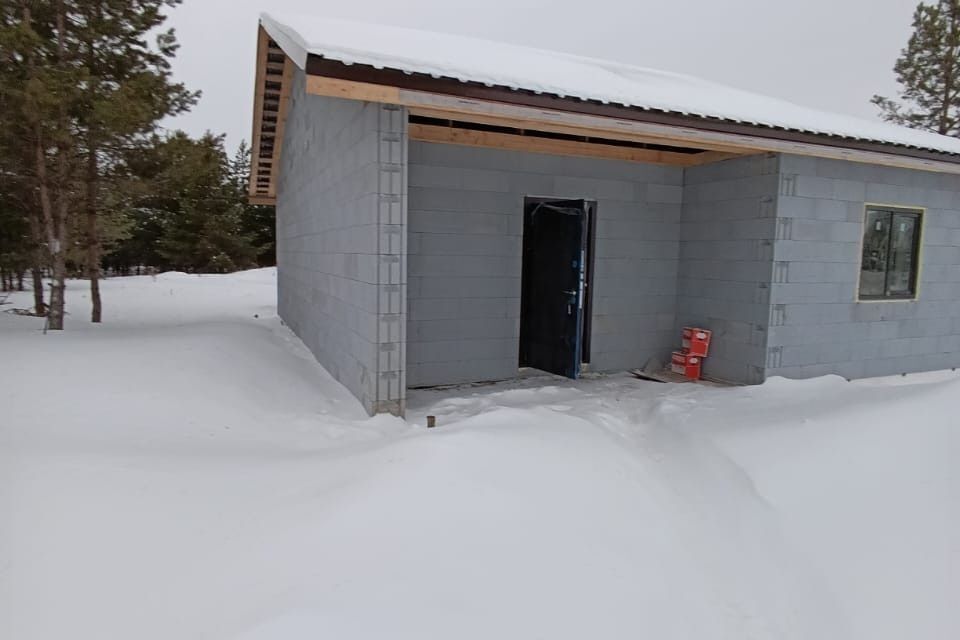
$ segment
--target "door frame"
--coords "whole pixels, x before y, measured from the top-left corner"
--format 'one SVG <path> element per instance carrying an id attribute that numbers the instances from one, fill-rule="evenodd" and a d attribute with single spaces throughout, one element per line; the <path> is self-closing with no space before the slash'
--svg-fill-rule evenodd
<path id="1" fill-rule="evenodd" d="M 523 200 L 521 229 L 521 243 L 525 242 L 526 213 L 530 207 L 543 202 L 548 202 L 568 200 L 583 200 L 585 205 L 586 221 L 586 246 L 582 319 L 580 331 L 580 365 L 589 365 L 591 360 L 592 326 L 594 290 L 595 261 L 596 221 L 597 203 L 594 199 L 563 196 L 524 196 Z M 526 277 L 521 264 L 521 281 Z M 518 344 L 518 361 L 520 349 Z"/>

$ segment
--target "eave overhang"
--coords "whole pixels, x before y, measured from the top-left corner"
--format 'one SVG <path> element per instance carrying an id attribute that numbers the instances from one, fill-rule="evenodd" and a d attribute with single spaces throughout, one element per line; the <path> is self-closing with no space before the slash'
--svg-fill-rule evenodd
<path id="1" fill-rule="evenodd" d="M 257 204 L 275 204 L 284 131 L 295 64 L 303 64 L 308 94 L 407 106 L 410 116 L 451 122 L 450 131 L 434 126 L 411 126 L 411 138 L 454 144 L 499 145 L 503 148 L 524 149 L 518 137 L 499 134 L 482 135 L 453 127 L 465 123 L 582 137 L 585 142 L 557 144 L 554 151 L 541 140 L 530 145 L 534 150 L 602 157 L 615 157 L 688 166 L 739 155 L 763 153 L 786 153 L 953 174 L 960 174 L 960 155 L 898 144 L 676 112 L 658 110 L 583 99 L 360 64 L 350 64 L 312 54 L 295 62 L 273 38 L 260 26 L 258 39 L 249 200 Z M 646 144 L 661 149 L 660 154 L 622 151 L 606 156 L 611 148 L 589 142 L 598 139 Z M 670 153 L 669 148 L 703 151 L 695 156 Z"/>
<path id="2" fill-rule="evenodd" d="M 688 144 L 699 141 L 714 148 L 726 145 L 728 150 L 785 152 L 960 174 L 960 155 L 885 142 L 796 130 L 771 126 L 586 100 L 461 80 L 356 64 L 347 64 L 309 53 L 306 63 L 307 78 L 322 78 L 343 83 L 343 87 L 360 87 L 382 101 L 390 101 L 414 108 L 438 108 L 464 114 L 494 110 L 475 108 L 480 103 L 525 109 L 525 116 L 550 122 L 559 120 L 553 113 L 594 119 L 594 128 L 604 130 L 602 121 L 606 121 L 611 131 L 633 129 L 639 136 L 646 132 L 668 140 L 673 130 L 677 141 Z M 345 98 L 350 92 L 345 89 L 338 92 Z M 509 109 L 500 108 L 502 114 L 510 113 Z M 323 83 L 313 82 L 316 88 Z"/>
<path id="3" fill-rule="evenodd" d="M 290 93 L 290 88 L 294 67 L 293 63 L 276 42 L 272 40 L 261 26 L 258 33 L 257 61 L 254 94 L 254 106 L 251 155 L 251 171 L 248 198 L 252 204 L 274 205 L 276 200 L 276 182 Z"/>

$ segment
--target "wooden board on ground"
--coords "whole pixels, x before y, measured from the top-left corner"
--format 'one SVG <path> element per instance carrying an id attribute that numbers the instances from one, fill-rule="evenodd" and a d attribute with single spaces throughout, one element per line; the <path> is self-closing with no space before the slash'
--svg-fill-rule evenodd
<path id="1" fill-rule="evenodd" d="M 646 371 L 639 369 L 633 369 L 629 372 L 636 377 L 645 380 L 663 383 L 679 383 L 698 382 L 686 377 L 681 374 L 675 373 L 669 370 L 653 371 Z"/>
<path id="2" fill-rule="evenodd" d="M 662 383 L 695 383 L 708 386 L 718 387 L 741 386 L 734 383 L 729 383 L 713 379 L 703 378 L 697 380 L 693 380 L 669 370 L 655 371 L 653 372 L 640 369 L 632 369 L 628 372 L 640 379 Z"/>

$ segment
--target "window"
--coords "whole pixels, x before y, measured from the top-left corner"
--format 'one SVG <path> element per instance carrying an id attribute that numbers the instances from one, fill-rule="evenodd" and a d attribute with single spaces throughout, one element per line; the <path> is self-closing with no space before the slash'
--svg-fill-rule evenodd
<path id="1" fill-rule="evenodd" d="M 868 206 L 866 213 L 859 291 L 860 300 L 912 299 L 916 296 L 918 271 L 921 222 L 922 215 L 920 211 Z"/>

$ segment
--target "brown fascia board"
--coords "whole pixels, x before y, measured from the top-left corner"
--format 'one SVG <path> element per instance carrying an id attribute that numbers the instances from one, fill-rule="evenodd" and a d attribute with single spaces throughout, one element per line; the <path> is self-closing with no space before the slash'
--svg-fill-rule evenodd
<path id="1" fill-rule="evenodd" d="M 368 65 L 344 63 L 309 53 L 305 71 L 311 75 L 430 93 L 558 111 L 562 111 L 719 133 L 730 134 L 901 156 L 949 163 L 960 164 L 960 154 L 952 154 L 888 143 L 841 137 L 739 122 L 718 118 L 703 117 L 627 106 L 513 89 L 503 86 L 490 86 L 477 82 L 466 82 L 447 77 L 437 78 L 427 74 L 410 73 L 388 68 L 378 69 Z"/>

